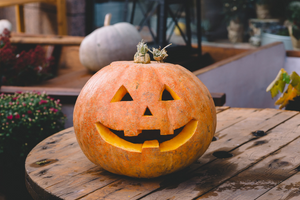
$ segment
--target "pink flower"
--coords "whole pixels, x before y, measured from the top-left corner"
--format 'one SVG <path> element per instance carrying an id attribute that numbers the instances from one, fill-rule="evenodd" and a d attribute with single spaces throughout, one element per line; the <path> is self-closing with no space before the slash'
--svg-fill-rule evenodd
<path id="1" fill-rule="evenodd" d="M 9 102 L 9 105 L 12 105 L 12 102 Z"/>
<path id="2" fill-rule="evenodd" d="M 50 108 L 49 110 L 55 113 L 58 111 L 58 110 L 54 108 Z"/>
<path id="3" fill-rule="evenodd" d="M 7 119 L 12 120 L 13 119 L 13 115 L 9 115 L 8 117 L 7 115 Z"/>
<path id="4" fill-rule="evenodd" d="M 19 101 L 17 101 L 16 104 L 19 105 Z"/>
<path id="5" fill-rule="evenodd" d="M 11 99 L 14 101 L 16 100 L 20 97 L 15 97 Z"/>
<path id="6" fill-rule="evenodd" d="M 15 116 L 15 119 L 19 119 L 20 117 L 19 113 L 18 115 L 17 113 Z"/>
<path id="7" fill-rule="evenodd" d="M 27 111 L 28 114 L 32 114 L 32 111 L 30 110 Z"/>
<path id="8" fill-rule="evenodd" d="M 18 94 L 22 94 L 24 92 L 20 91 L 15 92 Z"/>
<path id="9" fill-rule="evenodd" d="M 39 104 L 41 105 L 42 104 L 48 103 L 48 101 L 46 100 L 42 100 L 44 99 L 40 100 Z"/>
<path id="10" fill-rule="evenodd" d="M 26 106 L 26 103 L 23 102 L 23 104 L 22 102 L 23 106 Z"/>
<path id="11" fill-rule="evenodd" d="M 36 112 L 40 112 L 40 110 L 36 110 Z"/>
<path id="12" fill-rule="evenodd" d="M 25 117 L 25 114 L 22 114 L 22 117 Z"/>

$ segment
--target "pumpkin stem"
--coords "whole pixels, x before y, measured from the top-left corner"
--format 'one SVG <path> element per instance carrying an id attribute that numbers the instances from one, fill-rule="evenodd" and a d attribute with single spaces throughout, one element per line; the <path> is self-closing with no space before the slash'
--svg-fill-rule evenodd
<path id="1" fill-rule="evenodd" d="M 134 62 L 137 63 L 141 63 L 145 64 L 150 63 L 150 57 L 148 53 L 146 53 L 150 50 L 149 49 L 146 43 L 144 43 L 143 39 L 142 41 L 138 43 L 137 47 L 137 51 L 134 56 Z"/>
<path id="2" fill-rule="evenodd" d="M 166 50 L 165 49 L 171 45 L 173 44 L 171 43 L 170 43 L 161 50 L 160 51 L 161 47 L 157 48 L 159 49 L 153 48 L 153 51 L 148 50 L 153 54 L 153 58 L 157 61 L 159 62 L 163 62 L 163 61 L 168 55 Z"/>
<path id="3" fill-rule="evenodd" d="M 110 13 L 109 13 L 105 15 L 104 24 L 104 26 L 109 26 L 111 21 L 112 14 Z"/>

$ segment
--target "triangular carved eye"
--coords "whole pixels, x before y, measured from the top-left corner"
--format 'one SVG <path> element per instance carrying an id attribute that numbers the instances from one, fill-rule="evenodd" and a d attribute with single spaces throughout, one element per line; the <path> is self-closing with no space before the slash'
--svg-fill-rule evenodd
<path id="1" fill-rule="evenodd" d="M 118 90 L 112 99 L 111 102 L 127 101 L 133 101 L 132 97 L 131 96 L 128 92 L 126 88 L 122 85 Z"/>
<path id="2" fill-rule="evenodd" d="M 143 116 L 153 116 L 149 108 L 147 107 L 145 111 Z"/>
<path id="3" fill-rule="evenodd" d="M 160 100 L 163 101 L 179 100 L 181 99 L 179 97 L 169 86 L 165 85 L 164 84 L 164 88 L 161 94 Z"/>

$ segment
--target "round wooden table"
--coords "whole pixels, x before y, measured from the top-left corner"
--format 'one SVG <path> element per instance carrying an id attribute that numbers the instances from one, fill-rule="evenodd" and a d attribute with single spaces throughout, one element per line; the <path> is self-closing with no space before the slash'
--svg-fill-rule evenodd
<path id="1" fill-rule="evenodd" d="M 36 146 L 27 157 L 25 165 L 26 172 L 25 180 L 28 190 L 34 199 L 113 199 L 117 200 L 130 199 L 241 199 L 299 199 L 300 163 L 300 112 L 271 109 L 254 109 L 219 107 L 217 111 L 218 125 L 214 140 L 204 155 L 189 167 L 179 172 L 153 179 L 138 179 L 115 175 L 106 171 L 90 162 L 82 152 L 77 142 L 72 128 L 66 129 L 47 138 Z"/>

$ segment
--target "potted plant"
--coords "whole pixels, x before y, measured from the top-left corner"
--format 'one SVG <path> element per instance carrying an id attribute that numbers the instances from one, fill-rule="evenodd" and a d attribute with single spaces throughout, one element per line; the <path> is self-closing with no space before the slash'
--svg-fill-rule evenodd
<path id="1" fill-rule="evenodd" d="M 288 22 L 289 33 L 291 37 L 292 43 L 295 49 L 299 49 L 300 47 L 300 2 L 296 1 L 292 1 L 287 7 L 287 14 L 286 14 Z"/>
<path id="2" fill-rule="evenodd" d="M 228 37 L 231 42 L 234 43 L 242 42 L 244 37 L 244 31 L 246 28 L 247 24 L 247 20 L 252 16 L 252 12 L 254 11 L 254 5 L 253 0 L 238 1 L 236 0 L 223 0 L 223 11 L 225 15 L 225 20 L 228 24 L 227 28 L 228 32 Z"/>
<path id="3" fill-rule="evenodd" d="M 272 83 L 267 87 L 266 91 L 271 93 L 271 97 L 273 98 L 279 94 L 280 93 L 282 93 L 282 95 L 275 103 L 275 105 L 279 105 L 279 109 L 285 108 L 288 110 L 293 110 L 300 111 L 300 77 L 297 73 L 293 71 L 290 76 L 284 69 L 281 69 L 276 77 Z M 287 83 L 288 85 L 289 86 L 285 87 Z"/>
<path id="4" fill-rule="evenodd" d="M 270 9 L 270 5 L 271 1 L 269 0 L 256 0 L 256 6 L 255 4 L 256 10 L 256 15 L 258 19 L 267 19 L 271 18 Z"/>
<path id="5" fill-rule="evenodd" d="M 0 193 L 6 193 L 6 195 L 12 199 L 26 199 L 26 190 L 24 182 L 24 163 L 27 155 L 34 146 L 47 137 L 63 129 L 64 127 L 65 116 L 61 111 L 61 105 L 59 100 L 54 100 L 44 93 L 38 93 L 30 92 L 22 93 L 20 92 L 12 95 L 8 94 L 0 94 L 0 156 Z M 15 192 L 15 188 L 18 188 L 18 193 Z"/>
<path id="6" fill-rule="evenodd" d="M 0 82 L 4 85 L 13 85 L 22 86 L 36 84 L 53 77 L 51 70 L 54 58 L 52 56 L 46 59 L 46 54 L 43 48 L 39 45 L 34 48 L 27 51 L 19 51 L 16 47 L 11 44 L 10 39 L 10 32 L 6 29 L 4 29 L 3 33 L 0 34 Z"/>
<path id="7" fill-rule="evenodd" d="M 264 33 L 262 33 L 261 40 L 262 45 L 264 45 L 275 42 L 283 42 L 284 46 L 286 50 L 292 50 L 293 48 L 291 37 L 290 37 L 288 29 L 286 26 L 279 25 L 276 25 L 269 27 L 269 29 L 266 29 Z"/>

